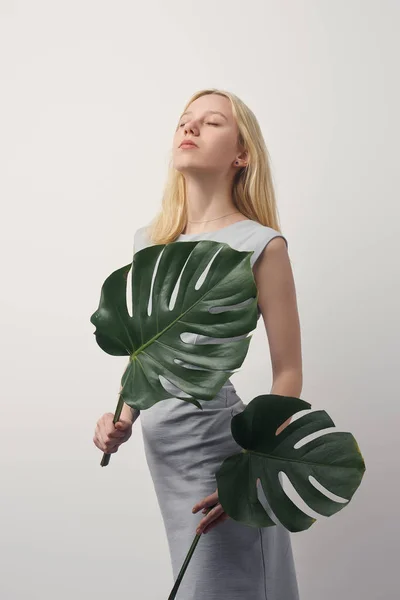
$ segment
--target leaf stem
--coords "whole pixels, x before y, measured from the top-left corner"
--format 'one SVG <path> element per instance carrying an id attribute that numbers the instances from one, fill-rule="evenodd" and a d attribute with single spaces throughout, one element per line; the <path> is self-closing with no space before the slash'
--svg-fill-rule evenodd
<path id="1" fill-rule="evenodd" d="M 167 600 L 174 600 L 179 587 L 192 556 L 202 534 L 196 534 L 188 553 L 182 566 L 174 585 L 172 590 Z M 216 505 L 209 507 L 205 514 L 205 515 L 209 513 Z"/>

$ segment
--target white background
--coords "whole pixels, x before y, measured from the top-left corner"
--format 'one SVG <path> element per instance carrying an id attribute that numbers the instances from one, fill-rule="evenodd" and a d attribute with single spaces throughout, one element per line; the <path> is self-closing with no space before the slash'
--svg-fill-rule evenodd
<path id="1" fill-rule="evenodd" d="M 113 455 L 108 468 L 100 468 L 101 453 L 92 442 L 96 421 L 105 411 L 114 411 L 126 358 L 110 357 L 97 346 L 89 318 L 98 306 L 101 284 L 112 271 L 131 261 L 134 231 L 150 222 L 158 209 L 165 180 L 174 127 L 187 99 L 197 90 L 215 86 L 238 94 L 257 115 L 270 153 L 283 233 L 287 236 L 296 284 L 302 331 L 304 378 L 302 398 L 331 415 L 339 430 L 352 432 L 368 465 L 365 477 L 349 506 L 331 518 L 321 518 L 308 530 L 291 536 L 302 600 L 394 600 L 398 595 L 399 524 L 398 443 L 399 419 L 399 132 L 399 3 L 394 1 L 187 1 L 149 2 L 69 0 L 0 1 L 1 307 L 1 397 L 0 594 L 1 600 L 107 600 L 111 598 L 167 598 L 173 584 L 165 532 L 145 459 L 139 419 L 129 442 Z M 270 357 L 264 325 L 261 318 L 244 365 L 233 381 L 244 402 L 271 389 Z"/>

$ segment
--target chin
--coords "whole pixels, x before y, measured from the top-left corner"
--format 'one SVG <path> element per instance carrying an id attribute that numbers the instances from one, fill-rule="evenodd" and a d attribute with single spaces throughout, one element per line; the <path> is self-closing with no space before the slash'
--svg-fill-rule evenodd
<path id="1" fill-rule="evenodd" d="M 208 167 L 200 165 L 194 161 L 180 161 L 173 165 L 175 169 L 183 174 L 188 173 L 186 174 L 193 173 L 199 171 L 203 171 Z"/>

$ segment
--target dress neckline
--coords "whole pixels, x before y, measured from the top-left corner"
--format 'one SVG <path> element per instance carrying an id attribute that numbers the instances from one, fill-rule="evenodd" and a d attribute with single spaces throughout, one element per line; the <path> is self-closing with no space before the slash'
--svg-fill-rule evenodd
<path id="1" fill-rule="evenodd" d="M 243 219 L 238 221 L 237 221 L 228 225 L 215 230 L 201 232 L 185 234 L 181 233 L 179 237 L 188 238 L 194 236 L 209 234 L 216 233 L 238 225 L 239 223 L 248 222 L 252 222 L 252 219 Z"/>

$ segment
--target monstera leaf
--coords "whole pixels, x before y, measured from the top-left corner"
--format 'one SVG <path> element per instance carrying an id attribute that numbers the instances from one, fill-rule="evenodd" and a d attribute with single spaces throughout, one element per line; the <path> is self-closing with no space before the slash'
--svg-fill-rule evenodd
<path id="1" fill-rule="evenodd" d="M 365 469 L 365 464 L 356 441 L 350 433 L 328 432 L 296 448 L 296 444 L 314 433 L 335 426 L 332 420 L 324 410 L 307 413 L 289 424 L 276 436 L 276 431 L 287 419 L 298 412 L 311 408 L 310 404 L 298 398 L 273 394 L 258 395 L 240 413 L 233 416 L 231 423 L 232 436 L 244 450 L 225 459 L 216 473 L 218 500 L 227 515 L 237 521 L 256 528 L 274 526 L 279 522 L 292 533 L 308 529 L 316 520 L 308 516 L 289 499 L 280 483 L 279 473 L 284 472 L 307 505 L 316 512 L 324 516 L 330 516 L 347 506 L 361 482 Z M 197 533 L 184 561 L 168 599 L 174 600 L 201 535 Z M 339 497 L 339 501 L 331 500 L 313 484 L 310 478 L 314 478 L 320 486 Z M 260 480 L 267 502 L 265 509 L 258 499 L 256 481 Z M 204 512 L 209 513 L 215 506 L 211 506 Z"/>
<path id="2" fill-rule="evenodd" d="M 112 273 L 103 284 L 98 310 L 90 317 L 96 328 L 95 334 L 98 345 L 106 352 L 113 355 L 130 355 L 129 363 L 122 377 L 122 386 L 114 422 L 119 418 L 123 403 L 140 410 L 147 409 L 163 399 L 177 397 L 202 409 L 198 399 L 212 400 L 235 369 L 242 365 L 252 336 L 245 337 L 257 326 L 257 290 L 250 262 L 251 252 L 233 250 L 227 243 L 203 240 L 195 242 L 176 242 L 171 244 L 150 246 L 136 253 L 131 264 L 125 266 Z M 185 332 L 221 339 L 221 343 L 199 344 L 186 343 L 181 337 Z M 131 269 L 132 311 L 128 312 L 126 297 L 128 273 Z M 179 389 L 172 394 L 161 384 L 160 377 Z M 223 338 L 240 338 L 229 342 Z"/>
<path id="3" fill-rule="evenodd" d="M 365 464 L 356 441 L 350 433 L 328 432 L 295 449 L 295 445 L 306 437 L 323 429 L 334 427 L 333 421 L 324 410 L 313 411 L 293 421 L 276 436 L 276 431 L 281 424 L 297 412 L 311 408 L 310 404 L 298 398 L 270 394 L 256 396 L 241 413 L 234 416 L 231 422 L 232 437 L 244 450 L 224 460 L 216 474 L 219 501 L 227 514 L 233 519 L 254 527 L 268 527 L 276 524 L 257 498 L 256 482 L 259 478 L 270 509 L 280 523 L 292 533 L 308 529 L 315 521 L 296 506 L 285 493 L 279 481 L 279 472 L 284 472 L 306 504 L 316 512 L 324 516 L 330 516 L 347 506 L 361 482 L 365 469 Z M 329 498 L 310 481 L 310 476 L 330 492 L 345 500 L 341 502 Z"/>

